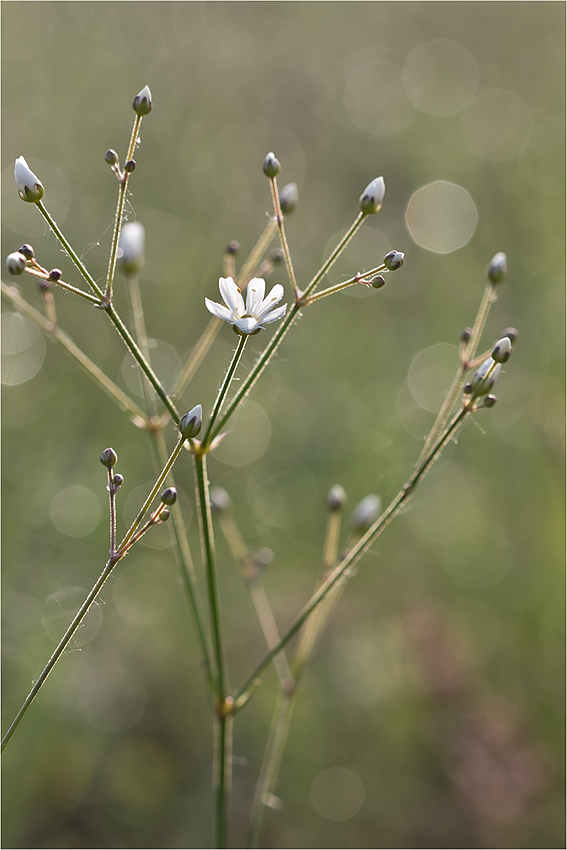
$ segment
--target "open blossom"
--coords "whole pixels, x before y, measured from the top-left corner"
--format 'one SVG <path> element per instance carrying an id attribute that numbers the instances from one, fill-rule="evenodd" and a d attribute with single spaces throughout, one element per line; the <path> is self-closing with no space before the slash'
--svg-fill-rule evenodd
<path id="1" fill-rule="evenodd" d="M 273 287 L 268 296 L 264 298 L 265 290 L 265 281 L 260 278 L 254 278 L 248 283 L 245 304 L 240 290 L 231 277 L 225 278 L 220 277 L 219 282 L 219 289 L 226 306 L 221 305 L 206 298 L 205 302 L 208 310 L 217 317 L 233 325 L 243 334 L 249 334 L 256 333 L 267 324 L 280 320 L 286 313 L 287 305 L 272 309 L 282 298 L 284 294 L 283 287 L 279 284 Z"/>
<path id="2" fill-rule="evenodd" d="M 36 175 L 32 172 L 23 156 L 20 156 L 15 162 L 15 168 L 14 172 L 18 193 L 22 200 L 32 203 L 37 203 L 43 196 L 44 192 L 44 188 Z"/>

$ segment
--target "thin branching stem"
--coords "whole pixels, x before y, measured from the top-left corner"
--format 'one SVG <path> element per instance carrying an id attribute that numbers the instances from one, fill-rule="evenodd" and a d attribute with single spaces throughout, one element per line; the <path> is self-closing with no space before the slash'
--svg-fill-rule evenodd
<path id="1" fill-rule="evenodd" d="M 243 354 L 248 338 L 248 334 L 242 334 L 239 338 L 237 347 L 234 352 L 233 357 L 224 377 L 223 381 L 217 395 L 206 432 L 202 442 L 204 448 L 208 447 L 210 443 L 210 439 L 216 420 L 219 415 L 237 367 Z"/>
<path id="2" fill-rule="evenodd" d="M 362 224 L 366 217 L 366 214 L 360 212 L 355 220 L 347 232 L 339 242 L 327 260 L 323 264 L 308 285 L 303 294 L 303 298 L 308 298 L 339 257 Z"/>
<path id="3" fill-rule="evenodd" d="M 281 245 L 288 276 L 292 285 L 294 297 L 296 300 L 300 298 L 302 294 L 298 287 L 285 231 L 284 222 L 284 217 L 282 212 L 280 203 L 276 176 L 269 179 L 275 216 L 275 220 L 278 227 Z"/>
<path id="4" fill-rule="evenodd" d="M 24 272 L 41 280 L 48 281 L 65 290 L 81 297 L 97 306 L 100 304 L 100 299 L 93 295 L 80 289 L 75 287 L 68 283 L 62 280 L 52 281 L 49 278 L 49 274 L 29 266 L 25 267 Z"/>
<path id="5" fill-rule="evenodd" d="M 309 306 L 316 301 L 340 291 L 355 284 L 363 284 L 367 285 L 371 282 L 366 279 L 370 276 L 386 271 L 386 266 L 382 264 L 364 273 L 359 273 L 352 278 L 330 287 L 312 296 L 304 296 L 302 302 L 305 306 Z"/>

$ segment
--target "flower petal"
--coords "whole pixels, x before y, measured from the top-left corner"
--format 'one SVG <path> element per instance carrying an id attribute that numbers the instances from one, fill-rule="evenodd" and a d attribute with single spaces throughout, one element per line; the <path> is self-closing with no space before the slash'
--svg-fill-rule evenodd
<path id="1" fill-rule="evenodd" d="M 252 278 L 247 285 L 246 312 L 249 316 L 256 316 L 257 312 L 261 307 L 264 298 L 265 290 L 265 281 L 260 278 Z"/>
<path id="2" fill-rule="evenodd" d="M 231 277 L 225 278 L 219 278 L 219 287 L 221 295 L 227 306 L 231 311 L 234 318 L 240 318 L 245 312 L 244 301 L 238 288 Z"/>
<path id="3" fill-rule="evenodd" d="M 268 313 L 258 320 L 261 326 L 280 320 L 285 315 L 288 305 L 286 304 Z"/>
<path id="4" fill-rule="evenodd" d="M 206 306 L 209 311 L 218 318 L 231 323 L 234 321 L 233 315 L 231 311 L 224 306 L 205 298 L 205 302 Z"/>
<path id="5" fill-rule="evenodd" d="M 273 287 L 269 294 L 264 300 L 255 314 L 260 321 L 262 321 L 262 316 L 269 312 L 282 298 L 284 294 L 284 290 L 282 285 L 278 284 Z"/>
<path id="6" fill-rule="evenodd" d="M 260 328 L 260 325 L 256 319 L 251 317 L 246 317 L 237 320 L 233 322 L 236 327 L 244 334 L 248 334 L 252 333 Z"/>

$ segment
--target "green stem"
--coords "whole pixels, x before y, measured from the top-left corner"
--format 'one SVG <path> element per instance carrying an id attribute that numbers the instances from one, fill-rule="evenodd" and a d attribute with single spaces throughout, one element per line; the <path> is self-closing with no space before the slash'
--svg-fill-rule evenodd
<path id="1" fill-rule="evenodd" d="M 233 356 L 232 360 L 226 373 L 218 393 L 206 432 L 202 442 L 203 447 L 206 448 L 210 445 L 210 436 L 216 420 L 219 414 L 233 378 L 236 369 L 241 358 L 249 336 L 243 333 L 239 338 L 238 344 Z"/>
<path id="2" fill-rule="evenodd" d="M 88 293 L 69 284 L 62 280 L 54 281 L 50 281 L 49 275 L 36 269 L 29 267 L 27 267 L 23 270 L 28 274 L 44 281 L 49 282 L 63 289 L 79 296 L 89 301 L 97 306 L 100 304 L 100 299 Z"/>
<path id="3" fill-rule="evenodd" d="M 112 289 L 115 272 L 118 246 L 123 219 L 124 206 L 130 173 L 125 173 L 120 181 L 119 193 L 115 217 L 113 235 L 111 247 L 104 300 L 110 303 L 112 302 Z M 142 116 L 136 116 L 125 161 L 126 162 L 132 159 L 142 119 Z"/>
<path id="4" fill-rule="evenodd" d="M 213 786 L 215 801 L 215 826 L 214 847 L 220 849 L 228 847 L 228 836 L 229 802 L 231 785 L 232 763 L 232 732 L 233 720 L 232 716 L 217 715 L 215 719 L 214 736 L 214 763 Z"/>
<path id="5" fill-rule="evenodd" d="M 385 511 L 353 547 L 315 594 L 283 635 L 278 645 L 269 651 L 234 696 L 236 710 L 240 710 L 257 687 L 257 680 L 275 656 L 295 635 L 312 612 L 367 550 L 376 538 L 380 535 L 410 497 L 419 481 L 437 458 L 444 447 L 471 411 L 473 397 L 456 415 L 448 427 L 416 470 Z"/>
<path id="6" fill-rule="evenodd" d="M 123 409 L 128 411 L 132 416 L 132 420 L 140 427 L 148 426 L 148 418 L 144 411 L 94 363 L 75 344 L 68 335 L 58 328 L 53 326 L 44 316 L 32 307 L 12 288 L 1 281 L 0 285 L 2 294 L 11 302 L 18 311 L 30 319 L 61 346 L 94 381 L 108 395 Z"/>
<path id="7" fill-rule="evenodd" d="M 206 454 L 195 453 L 194 457 L 196 473 L 196 495 L 198 510 L 202 549 L 206 572 L 211 626 L 216 669 L 214 673 L 215 679 L 215 691 L 217 711 L 222 712 L 224 708 L 226 695 L 223 648 L 222 641 L 219 597 L 216 570 L 214 541 L 206 467 Z"/>
<path id="8" fill-rule="evenodd" d="M 276 177 L 270 178 L 270 185 L 275 215 L 275 220 L 279 230 L 280 240 L 288 275 L 292 286 L 295 299 L 299 299 L 303 293 L 300 292 L 296 280 L 284 226 L 284 218 L 281 209 Z"/>
<path id="9" fill-rule="evenodd" d="M 352 278 L 348 280 L 332 286 L 312 296 L 308 297 L 304 296 L 302 302 L 306 307 L 316 301 L 342 290 L 352 285 L 361 283 L 370 276 L 386 270 L 386 266 L 382 263 L 380 266 L 372 269 L 362 274 L 359 273 Z"/>
<path id="10" fill-rule="evenodd" d="M 128 275 L 127 280 L 127 286 L 129 295 L 132 318 L 138 345 L 146 362 L 151 366 L 151 362 L 146 332 L 143 308 L 139 284 L 137 276 L 133 275 Z M 142 383 L 143 391 L 149 416 L 152 417 L 156 414 L 156 400 L 151 387 L 147 382 L 142 379 Z"/>
<path id="11" fill-rule="evenodd" d="M 327 273 L 360 227 L 367 215 L 360 212 L 355 220 L 345 235 L 338 244 L 327 260 L 323 264 L 309 284 L 303 294 L 303 298 L 307 298 Z"/>

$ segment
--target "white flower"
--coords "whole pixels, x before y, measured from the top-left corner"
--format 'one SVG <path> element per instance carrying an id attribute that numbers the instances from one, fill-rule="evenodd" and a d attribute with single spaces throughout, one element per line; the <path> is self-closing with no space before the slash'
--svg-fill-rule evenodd
<path id="1" fill-rule="evenodd" d="M 23 156 L 20 156 L 15 162 L 15 168 L 14 172 L 18 193 L 22 200 L 32 203 L 36 203 L 42 199 L 44 192 L 44 188 L 36 175 L 32 172 Z"/>
<path id="2" fill-rule="evenodd" d="M 144 250 L 145 230 L 143 225 L 138 222 L 132 222 L 124 225 L 120 235 L 117 254 L 117 264 L 121 271 L 126 275 L 136 274 L 140 270 L 144 263 Z"/>
<path id="3" fill-rule="evenodd" d="M 217 317 L 233 325 L 243 334 L 250 334 L 258 332 L 265 325 L 280 320 L 286 314 L 287 304 L 274 310 L 270 309 L 281 300 L 284 294 L 283 288 L 279 283 L 273 288 L 265 299 L 265 281 L 260 278 L 254 278 L 247 284 L 246 307 L 241 292 L 231 277 L 225 278 L 220 277 L 219 282 L 219 289 L 226 306 L 213 302 L 206 298 L 205 302 L 208 310 Z"/>

